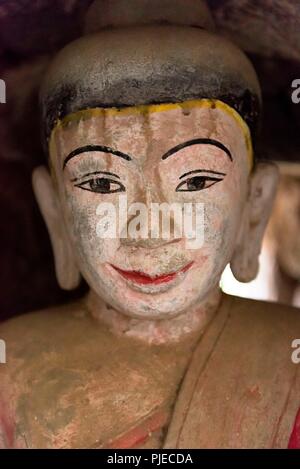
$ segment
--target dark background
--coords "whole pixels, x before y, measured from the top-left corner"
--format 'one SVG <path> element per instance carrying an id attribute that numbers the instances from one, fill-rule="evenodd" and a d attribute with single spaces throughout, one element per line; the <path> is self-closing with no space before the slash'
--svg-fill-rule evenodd
<path id="1" fill-rule="evenodd" d="M 46 68 L 54 53 L 65 44 L 81 34 L 81 21 L 91 0 L 0 0 L 0 78 L 5 80 L 7 87 L 7 104 L 0 104 L 0 211 L 1 215 L 0 244 L 0 319 L 61 302 L 81 294 L 83 287 L 78 291 L 71 293 L 60 291 L 55 278 L 50 242 L 31 189 L 31 173 L 33 168 L 45 162 L 39 139 L 39 120 L 37 104 L 38 88 Z M 211 7 L 220 33 L 230 37 L 248 53 L 255 66 L 262 84 L 265 107 L 263 134 L 259 149 L 265 158 L 299 162 L 300 148 L 300 106 L 291 102 L 291 81 L 300 77 L 300 0 L 211 0 L 207 2 Z"/>

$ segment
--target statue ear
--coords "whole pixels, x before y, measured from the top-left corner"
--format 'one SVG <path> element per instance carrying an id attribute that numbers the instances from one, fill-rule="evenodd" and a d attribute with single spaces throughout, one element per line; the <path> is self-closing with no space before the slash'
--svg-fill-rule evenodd
<path id="1" fill-rule="evenodd" d="M 56 191 L 55 191 L 52 180 L 48 171 L 43 165 L 34 170 L 32 178 L 33 189 L 41 212 L 47 226 L 50 237 L 54 255 L 56 275 L 60 287 L 66 290 L 70 290 L 77 287 L 80 282 L 80 272 L 75 263 L 71 245 L 68 237 L 63 218 L 61 213 Z"/>
<path id="2" fill-rule="evenodd" d="M 248 200 L 247 200 L 243 215 L 235 249 L 230 265 L 233 274 L 238 281 L 244 282 L 248 282 L 254 279 L 258 273 L 259 265 L 259 256 L 261 249 L 263 237 L 273 205 L 279 178 L 279 172 L 275 164 L 269 163 L 258 163 L 255 168 L 251 176 Z"/>

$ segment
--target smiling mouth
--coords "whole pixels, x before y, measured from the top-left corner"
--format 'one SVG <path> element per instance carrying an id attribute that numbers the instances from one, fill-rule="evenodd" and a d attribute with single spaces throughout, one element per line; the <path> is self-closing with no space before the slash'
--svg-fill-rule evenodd
<path id="1" fill-rule="evenodd" d="M 121 269 L 111 264 L 110 264 L 112 268 L 118 272 L 122 277 L 137 284 L 144 285 L 158 285 L 162 284 L 167 283 L 173 280 L 180 274 L 184 273 L 191 268 L 194 262 L 191 262 L 185 266 L 181 269 L 175 272 L 173 272 L 159 276 L 150 276 L 144 273 L 136 271 L 129 271 Z"/>

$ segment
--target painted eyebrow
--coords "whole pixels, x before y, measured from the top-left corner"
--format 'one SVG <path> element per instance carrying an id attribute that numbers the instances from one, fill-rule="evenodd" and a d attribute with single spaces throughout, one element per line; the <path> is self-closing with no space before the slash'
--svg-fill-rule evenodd
<path id="1" fill-rule="evenodd" d="M 226 176 L 226 174 L 221 172 L 211 170 L 207 170 L 201 169 L 200 170 L 196 170 L 190 171 L 186 173 L 184 173 L 181 177 L 180 175 L 179 179 L 185 178 L 184 177 L 192 174 L 201 173 L 209 173 L 220 176 Z"/>
<path id="2" fill-rule="evenodd" d="M 85 178 L 89 176 L 101 174 L 112 176 L 117 178 L 120 179 L 120 178 L 117 174 L 105 171 L 96 171 L 88 173 L 81 177 L 77 177 L 73 179 L 71 179 L 71 182 L 75 182 L 81 179 Z"/>
<path id="3" fill-rule="evenodd" d="M 168 151 L 162 156 L 162 160 L 166 160 L 167 158 L 181 150 L 186 147 L 190 146 L 203 144 L 204 145 L 212 145 L 224 151 L 231 161 L 233 161 L 233 159 L 231 153 L 227 147 L 220 142 L 216 140 L 208 138 L 199 138 L 191 140 L 190 140 L 180 144 L 174 147 Z"/>
<path id="4" fill-rule="evenodd" d="M 121 152 L 122 151 L 115 150 L 107 146 L 97 145 L 85 145 L 87 146 L 80 147 L 74 150 L 68 154 L 64 161 L 63 166 L 64 170 L 66 166 L 69 161 L 73 158 L 83 153 L 88 152 L 99 152 L 111 154 L 117 156 L 126 160 L 127 161 L 131 161 L 132 159 L 130 156 L 125 153 Z"/>

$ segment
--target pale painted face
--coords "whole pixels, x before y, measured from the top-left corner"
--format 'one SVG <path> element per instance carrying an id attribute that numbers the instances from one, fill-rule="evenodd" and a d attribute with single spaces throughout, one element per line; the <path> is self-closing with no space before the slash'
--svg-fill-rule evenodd
<path id="1" fill-rule="evenodd" d="M 218 284 L 222 272 L 232 256 L 247 196 L 250 169 L 249 158 L 250 151 L 248 130 L 239 116 L 224 103 L 203 100 L 182 105 L 165 105 L 126 109 L 121 111 L 97 109 L 78 113 L 56 128 L 52 134 L 50 150 L 53 169 L 64 217 L 80 270 L 91 288 L 110 305 L 129 316 L 143 318 L 167 318 L 182 313 L 199 301 L 204 300 Z M 169 239 L 134 238 L 117 236 L 113 239 L 104 239 L 97 234 L 97 225 L 102 218 L 97 209 L 100 203 L 106 202 L 118 207 L 120 196 L 126 196 L 129 207 L 134 202 L 145 203 L 150 215 L 151 203 L 204 203 L 204 244 L 196 249 L 187 247 L 185 234 L 173 236 Z M 133 216 L 118 225 L 118 231 L 123 233 Z"/>

